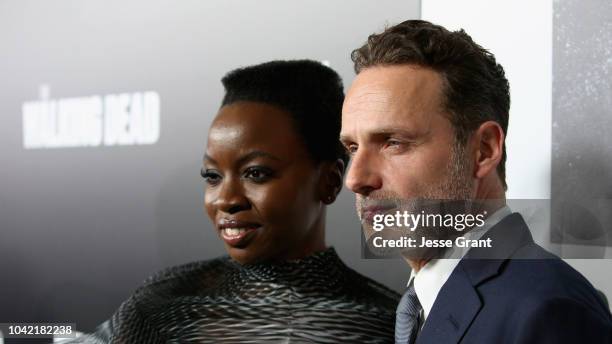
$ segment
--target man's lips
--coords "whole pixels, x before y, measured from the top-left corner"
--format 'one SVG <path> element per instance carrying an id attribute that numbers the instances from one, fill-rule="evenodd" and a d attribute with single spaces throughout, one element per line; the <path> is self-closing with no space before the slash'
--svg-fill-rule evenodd
<path id="1" fill-rule="evenodd" d="M 225 242 L 230 246 L 240 248 L 245 247 L 255 234 L 257 229 L 261 227 L 261 224 L 255 222 L 243 221 L 232 219 L 222 219 L 217 226 L 220 232 L 220 235 Z"/>
<path id="2" fill-rule="evenodd" d="M 396 206 L 392 205 L 381 205 L 377 206 L 369 206 L 362 208 L 360 212 L 362 221 L 372 222 L 375 215 L 380 214 L 384 214 L 396 208 Z"/>

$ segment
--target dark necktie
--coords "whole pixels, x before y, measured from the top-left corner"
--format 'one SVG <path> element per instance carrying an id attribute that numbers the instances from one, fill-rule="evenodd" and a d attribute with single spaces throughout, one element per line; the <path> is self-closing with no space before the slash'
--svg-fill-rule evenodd
<path id="1" fill-rule="evenodd" d="M 419 325 L 419 315 L 422 309 L 421 305 L 417 297 L 414 287 L 414 281 L 412 281 L 409 287 L 399 302 L 396 312 L 395 337 L 395 344 L 413 344 L 415 341 Z"/>

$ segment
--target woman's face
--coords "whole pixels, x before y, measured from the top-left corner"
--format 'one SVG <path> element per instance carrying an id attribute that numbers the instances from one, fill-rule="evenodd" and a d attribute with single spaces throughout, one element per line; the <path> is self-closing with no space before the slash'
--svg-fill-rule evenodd
<path id="1" fill-rule="evenodd" d="M 320 170 L 309 157 L 306 148 L 298 136 L 287 113 L 273 106 L 255 102 L 237 102 L 221 108 L 210 129 L 202 173 L 206 181 L 205 208 L 229 254 L 233 259 L 243 264 L 266 260 L 278 260 L 299 258 L 324 248 L 323 217 L 323 205 L 319 194 Z"/>

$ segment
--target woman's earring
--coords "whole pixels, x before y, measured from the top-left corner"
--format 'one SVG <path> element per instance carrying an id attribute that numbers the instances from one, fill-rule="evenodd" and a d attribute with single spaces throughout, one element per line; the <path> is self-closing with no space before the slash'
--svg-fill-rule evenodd
<path id="1" fill-rule="evenodd" d="M 325 203 L 331 204 L 333 201 L 333 196 L 327 196 L 325 200 L 327 202 Z"/>

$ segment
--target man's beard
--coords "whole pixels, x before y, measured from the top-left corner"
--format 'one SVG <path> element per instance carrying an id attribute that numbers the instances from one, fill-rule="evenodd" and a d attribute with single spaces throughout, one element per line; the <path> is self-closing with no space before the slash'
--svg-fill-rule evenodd
<path id="1" fill-rule="evenodd" d="M 396 212 L 414 214 L 452 214 L 466 214 L 471 212 L 473 193 L 472 167 L 467 157 L 466 147 L 456 140 L 451 150 L 451 158 L 445 168 L 444 174 L 438 183 L 425 186 L 417 195 L 413 195 L 409 198 L 403 198 L 393 191 L 376 191 L 366 197 L 357 194 L 356 206 L 370 250 L 379 251 L 371 245 L 373 237 L 378 236 L 392 240 L 403 236 L 415 239 L 418 246 L 423 239 L 434 240 L 454 239 L 463 233 L 441 226 L 417 226 L 413 231 L 405 228 L 386 228 L 379 232 L 374 231 L 369 219 L 363 219 L 363 209 L 370 207 L 377 207 L 387 214 L 395 214 Z M 410 248 L 397 249 L 406 259 L 431 259 L 443 255 L 444 249 L 421 247 L 412 247 Z"/>

